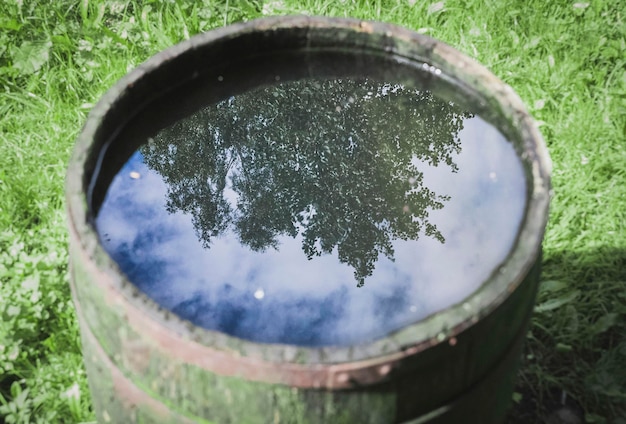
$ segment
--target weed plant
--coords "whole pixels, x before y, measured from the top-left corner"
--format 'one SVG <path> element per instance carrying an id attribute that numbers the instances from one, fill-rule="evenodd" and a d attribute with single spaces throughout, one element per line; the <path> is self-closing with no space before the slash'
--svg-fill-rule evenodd
<path id="1" fill-rule="evenodd" d="M 9 423 L 81 422 L 95 419 L 82 361 L 78 326 L 68 287 L 68 261 L 63 190 L 65 171 L 75 138 L 91 107 L 118 78 L 158 51 L 210 28 L 266 15 L 301 14 L 354 17 L 396 23 L 447 42 L 486 65 L 520 94 L 539 124 L 552 156 L 554 196 L 544 246 L 542 285 L 527 341 L 509 422 L 533 423 L 546 421 L 551 410 L 564 401 L 580 407 L 587 423 L 626 423 L 626 9 L 622 0 L 589 0 L 585 2 L 558 0 L 452 0 L 440 1 L 402 0 L 144 0 L 0 0 L 0 281 L 0 420 Z"/>

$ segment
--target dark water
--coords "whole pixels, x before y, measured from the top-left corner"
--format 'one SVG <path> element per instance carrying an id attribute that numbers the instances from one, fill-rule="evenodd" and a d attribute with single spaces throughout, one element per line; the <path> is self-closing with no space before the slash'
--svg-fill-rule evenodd
<path id="1" fill-rule="evenodd" d="M 523 169 L 512 146 L 498 130 L 484 120 L 425 89 L 364 78 L 309 78 L 261 87 L 207 106 L 153 135 L 130 157 L 111 183 L 95 222 L 104 247 L 134 284 L 161 305 L 197 325 L 258 342 L 306 345 L 348 345 L 378 338 L 462 300 L 474 291 L 506 256 L 515 239 L 524 210 L 526 189 Z"/>

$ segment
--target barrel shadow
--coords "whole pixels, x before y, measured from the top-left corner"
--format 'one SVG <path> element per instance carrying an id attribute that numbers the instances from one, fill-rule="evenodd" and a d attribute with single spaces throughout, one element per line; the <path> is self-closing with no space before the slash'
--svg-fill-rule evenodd
<path id="1" fill-rule="evenodd" d="M 535 422 L 562 423 L 583 423 L 585 413 L 605 418 L 609 422 L 626 415 L 626 401 L 623 396 L 626 391 L 626 371 L 623 364 L 626 358 L 626 250 L 607 246 L 578 252 L 565 250 L 544 252 L 542 280 L 535 311 L 526 342 L 516 390 L 519 402 L 513 404 L 506 422 L 512 424 Z"/>

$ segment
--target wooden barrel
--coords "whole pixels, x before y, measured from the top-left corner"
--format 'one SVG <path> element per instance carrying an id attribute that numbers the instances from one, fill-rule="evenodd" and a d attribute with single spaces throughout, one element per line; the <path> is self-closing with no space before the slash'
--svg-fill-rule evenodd
<path id="1" fill-rule="evenodd" d="M 77 142 L 67 175 L 66 192 L 70 238 L 71 288 L 80 324 L 85 363 L 98 422 L 219 423 L 501 423 L 510 402 L 519 357 L 538 286 L 542 238 L 548 215 L 550 163 L 542 138 L 516 93 L 481 65 L 443 43 L 393 25 L 355 20 L 298 16 L 262 19 L 221 28 L 195 37 L 156 55 L 120 80 L 93 108 Z M 201 82 L 204 74 L 260 52 L 323 50 L 356 52 L 358 57 L 391 56 L 436 67 L 475 97 L 487 112 L 498 114 L 507 128 L 500 128 L 518 148 L 527 178 L 526 211 L 515 243 L 508 257 L 475 292 L 461 302 L 375 341 L 349 346 L 309 347 L 256 343 L 197 327 L 160 307 L 131 284 L 102 247 L 94 227 L 91 204 L 102 200 L 105 190 L 92 180 L 108 166 L 115 170 L 128 155 L 120 134 L 133 131 L 132 126 L 152 104 L 166 101 L 174 106 L 162 116 L 193 107 L 186 99 Z M 261 83 L 248 78 L 255 71 L 242 69 L 238 79 L 252 85 Z M 210 86 L 202 88 L 220 97 L 219 89 Z"/>

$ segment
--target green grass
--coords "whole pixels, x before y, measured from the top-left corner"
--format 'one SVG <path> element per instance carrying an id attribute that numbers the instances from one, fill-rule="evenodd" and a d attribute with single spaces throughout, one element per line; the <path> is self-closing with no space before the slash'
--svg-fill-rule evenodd
<path id="1" fill-rule="evenodd" d="M 591 0 L 583 2 L 531 0 L 363 1 L 347 0 L 99 1 L 68 1 L 0 0 L 0 273 L 0 420 L 8 423 L 89 421 L 94 419 L 82 361 L 76 319 L 68 288 L 67 249 L 63 196 L 64 173 L 75 138 L 91 106 L 119 77 L 158 51 L 199 32 L 236 21 L 267 15 L 299 13 L 372 19 L 396 23 L 443 40 L 482 62 L 520 94 L 539 123 L 552 155 L 554 196 L 544 245 L 543 282 L 526 347 L 511 422 L 541 422 L 564 392 L 584 410 L 587 423 L 626 423 L 626 8 L 621 0 Z"/>

